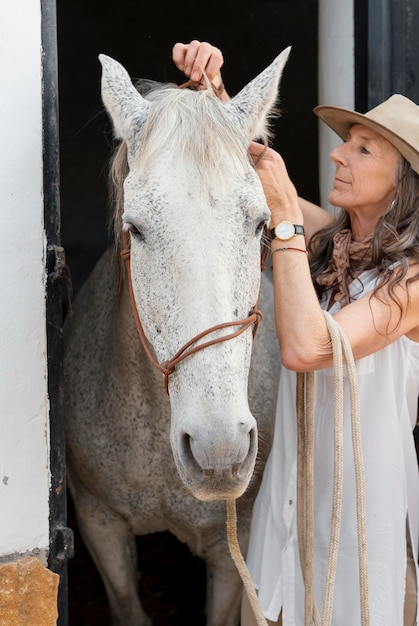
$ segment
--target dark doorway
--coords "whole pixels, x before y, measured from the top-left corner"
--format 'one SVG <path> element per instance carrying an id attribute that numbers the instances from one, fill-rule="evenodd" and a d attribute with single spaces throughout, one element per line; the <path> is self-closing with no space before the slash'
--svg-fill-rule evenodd
<path id="1" fill-rule="evenodd" d="M 202 5 L 186 0 L 171 2 L 167 0 L 140 1 L 128 0 L 57 0 L 59 58 L 62 234 L 76 292 L 107 244 L 106 224 L 107 214 L 106 165 L 109 156 L 111 131 L 108 119 L 102 108 L 100 97 L 100 66 L 97 56 L 102 52 L 114 57 L 124 65 L 132 77 L 181 82 L 182 76 L 171 63 L 171 48 L 176 41 L 207 40 L 221 48 L 224 54 L 224 81 L 230 93 L 234 94 L 275 58 L 283 48 L 292 44 L 292 52 L 283 77 L 279 102 L 284 116 L 275 122 L 275 146 L 284 156 L 299 193 L 314 201 L 318 200 L 317 145 L 317 122 L 311 110 L 317 103 L 317 0 L 228 0 Z"/>
<path id="2" fill-rule="evenodd" d="M 317 138 L 317 123 L 312 111 L 317 102 L 317 0 L 227 0 L 201 4 L 187 0 L 172 2 L 165 0 L 57 0 L 58 18 L 62 238 L 76 293 L 108 244 L 106 165 L 110 154 L 111 128 L 100 101 L 100 65 L 97 58 L 101 51 L 119 60 L 133 77 L 181 83 L 183 78 L 171 63 L 171 50 L 175 41 L 206 40 L 221 48 L 225 57 L 224 81 L 230 94 L 234 94 L 274 59 L 281 50 L 291 44 L 293 49 L 281 84 L 280 105 L 284 116 L 275 122 L 275 146 L 283 155 L 300 194 L 318 203 Z M 142 579 L 143 592 L 149 599 L 148 612 L 161 614 L 155 621 L 155 625 L 204 624 L 203 609 L 205 591 L 202 564 L 197 562 L 170 536 L 164 534 L 139 540 L 140 561 L 146 574 Z M 70 501 L 68 525 L 74 529 L 76 556 L 69 564 L 69 626 L 101 626 L 108 623 L 106 599 L 100 580 L 79 535 L 72 506 Z M 195 609 L 185 608 L 192 597 L 196 603 Z"/>

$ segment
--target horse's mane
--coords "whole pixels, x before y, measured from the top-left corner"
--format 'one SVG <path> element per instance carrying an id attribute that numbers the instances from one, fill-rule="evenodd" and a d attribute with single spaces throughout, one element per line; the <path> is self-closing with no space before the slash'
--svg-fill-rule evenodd
<path id="1" fill-rule="evenodd" d="M 153 163 L 163 149 L 172 151 L 180 160 L 185 159 L 195 164 L 202 183 L 208 188 L 220 188 L 226 180 L 239 171 L 243 171 L 243 166 L 248 164 L 244 141 L 210 86 L 202 90 L 180 89 L 172 84 L 163 84 L 150 81 L 140 81 L 136 87 L 151 104 L 146 122 L 141 134 L 141 141 L 137 165 L 143 172 Z M 112 208 L 110 223 L 110 230 L 114 237 L 116 254 L 121 250 L 123 201 L 123 183 L 129 171 L 127 157 L 127 143 L 121 142 L 115 151 L 111 161 L 110 173 Z"/>

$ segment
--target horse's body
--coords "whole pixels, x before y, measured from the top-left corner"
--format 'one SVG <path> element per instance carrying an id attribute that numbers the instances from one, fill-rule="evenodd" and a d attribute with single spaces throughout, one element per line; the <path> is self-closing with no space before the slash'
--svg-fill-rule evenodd
<path id="1" fill-rule="evenodd" d="M 144 626 L 150 623 L 138 599 L 135 535 L 169 530 L 207 563 L 207 613 L 209 626 L 234 626 L 237 622 L 241 586 L 226 544 L 224 499 L 235 499 L 248 489 L 238 501 L 239 536 L 245 551 L 252 505 L 270 442 L 279 373 L 279 357 L 274 327 L 272 286 L 268 277 L 262 278 L 259 305 L 265 314 L 254 343 L 248 384 L 252 335 L 251 328 L 235 338 L 204 349 L 181 361 L 169 378 L 169 395 L 165 392 L 162 375 L 150 362 L 138 337 L 125 281 L 120 289 L 119 269 L 111 250 L 104 255 L 76 299 L 74 320 L 67 323 L 65 338 L 66 427 L 69 486 L 75 502 L 80 530 L 105 583 L 114 623 L 120 626 Z M 216 324 L 244 319 L 256 303 L 259 289 L 260 226 L 269 216 L 259 180 L 246 158 L 246 147 L 250 138 L 261 132 L 274 101 L 281 71 L 287 55 L 283 55 L 230 102 L 221 104 L 208 93 L 188 93 L 185 98 L 210 98 L 210 107 L 225 106 L 236 143 L 229 147 L 219 119 L 196 151 L 196 138 L 187 138 L 174 155 L 171 134 L 178 132 L 160 112 L 156 118 L 163 129 L 153 136 L 149 104 L 136 92 L 123 68 L 109 58 L 104 59 L 103 97 L 117 132 L 127 146 L 129 174 L 125 182 L 122 222 L 131 233 L 132 282 L 139 315 L 159 363 L 171 358 L 190 338 Z M 259 457 L 254 474 L 257 432 L 255 416 L 259 432 Z M 199 119 L 194 129 L 203 129 L 206 119 Z M 231 331 L 223 329 L 214 333 L 218 338 Z M 148 139 L 155 153 L 147 154 Z M 193 128 L 191 109 L 186 115 Z"/>

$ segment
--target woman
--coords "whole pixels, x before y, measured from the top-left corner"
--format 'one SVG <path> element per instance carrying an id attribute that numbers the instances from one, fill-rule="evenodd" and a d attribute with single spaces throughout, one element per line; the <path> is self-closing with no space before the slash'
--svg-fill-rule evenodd
<path id="1" fill-rule="evenodd" d="M 296 446 L 295 371 L 315 371 L 315 479 L 314 582 L 316 598 L 321 610 L 330 533 L 333 468 L 333 397 L 332 348 L 322 309 L 329 311 L 347 334 L 357 365 L 360 399 L 362 444 L 364 461 L 371 626 L 412 626 L 418 623 L 417 598 L 417 565 L 419 525 L 419 487 L 417 462 L 412 433 L 416 420 L 419 389 L 419 106 L 397 94 L 364 115 L 330 106 L 316 107 L 315 113 L 345 141 L 330 154 L 337 171 L 328 201 L 342 211 L 335 221 L 326 212 L 299 198 L 280 155 L 255 143 L 250 146 L 271 212 L 273 270 L 277 332 L 284 366 L 279 389 L 274 441 L 253 515 L 248 562 L 264 614 L 271 624 L 304 625 L 304 588 L 299 560 L 296 512 Z M 361 622 L 360 613 L 355 495 L 349 408 L 347 401 L 344 410 L 344 476 L 342 520 L 334 599 L 333 626 L 358 626 Z M 256 624 L 245 601 L 241 626 Z M 197 48 L 187 48 L 189 68 Z M 211 47 L 206 49 L 207 61 L 211 58 Z"/>
<path id="2" fill-rule="evenodd" d="M 416 421 L 419 380 L 419 107 L 406 98 L 395 95 L 365 115 L 333 107 L 319 106 L 314 112 L 342 137 L 345 142 L 330 153 L 337 170 L 329 201 L 342 209 L 340 216 L 325 228 L 317 231 L 318 215 L 299 200 L 280 156 L 269 149 L 257 166 L 271 212 L 271 223 L 274 227 L 284 220 L 306 227 L 306 233 L 283 242 L 275 236 L 272 242 L 276 324 L 284 367 L 279 390 L 274 443 L 254 510 L 248 562 L 264 613 L 271 622 L 287 625 L 304 625 L 304 592 L 298 554 L 296 520 L 296 450 L 295 371 L 315 371 L 315 492 L 314 581 L 317 601 L 321 606 L 330 533 L 333 463 L 333 386 L 331 345 L 322 310 L 327 308 L 348 336 L 357 366 L 360 397 L 362 444 L 364 457 L 371 626 L 411 626 L 417 623 L 417 569 L 419 488 L 417 462 L 412 432 Z M 342 522 L 332 625 L 353 626 L 360 624 L 355 493 L 348 401 L 344 413 L 344 476 Z M 262 151 L 256 143 L 250 150 L 255 155 Z M 309 262 L 304 251 L 309 240 Z M 243 619 L 242 626 L 253 623 Z"/>

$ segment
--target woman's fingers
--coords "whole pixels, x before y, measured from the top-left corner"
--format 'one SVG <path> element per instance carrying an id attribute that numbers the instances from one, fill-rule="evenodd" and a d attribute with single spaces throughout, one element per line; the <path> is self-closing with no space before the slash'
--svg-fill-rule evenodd
<path id="1" fill-rule="evenodd" d="M 193 40 L 189 44 L 177 43 L 173 47 L 172 55 L 175 65 L 188 77 L 192 80 L 198 82 L 202 80 L 204 72 L 212 82 L 219 76 L 221 84 L 221 79 L 220 70 L 224 61 L 221 51 L 207 42 L 201 42 L 197 40 Z"/>

